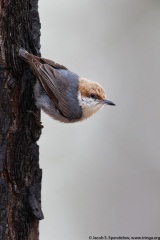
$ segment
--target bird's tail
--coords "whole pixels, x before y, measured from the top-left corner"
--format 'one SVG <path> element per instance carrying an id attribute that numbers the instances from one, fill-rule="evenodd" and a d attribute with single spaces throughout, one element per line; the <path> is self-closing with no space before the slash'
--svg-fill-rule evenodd
<path id="1" fill-rule="evenodd" d="M 19 50 L 18 56 L 19 54 L 19 58 L 20 57 L 27 62 L 28 62 L 28 54 L 29 54 L 25 49 L 21 48 Z"/>
<path id="2" fill-rule="evenodd" d="M 42 64 L 41 58 L 32 54 L 31 54 L 24 49 L 22 48 L 20 48 L 19 51 L 18 56 L 19 54 L 19 57 L 29 64 L 34 74 L 37 76 L 39 75 L 39 69 Z"/>

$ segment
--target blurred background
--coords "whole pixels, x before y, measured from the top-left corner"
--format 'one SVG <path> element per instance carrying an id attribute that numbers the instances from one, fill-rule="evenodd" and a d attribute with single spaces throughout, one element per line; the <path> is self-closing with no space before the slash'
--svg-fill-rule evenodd
<path id="1" fill-rule="evenodd" d="M 39 141 L 40 149 L 40 166 L 43 170 L 42 189 L 42 206 L 45 218 L 40 224 L 40 240 L 86 240 L 92 237 L 110 236 L 117 237 L 122 236 L 126 237 L 137 236 L 160 237 L 160 0 L 154 0 L 51 0 L 39 1 L 39 9 L 42 28 L 41 33 L 41 52 L 43 57 L 49 58 L 64 65 L 81 76 L 98 82 L 103 85 L 107 93 L 107 98 L 116 103 L 116 107 L 106 106 L 94 116 L 81 123 L 71 124 L 63 124 L 53 120 L 42 113 L 42 121 L 44 126 L 43 133 Z"/>

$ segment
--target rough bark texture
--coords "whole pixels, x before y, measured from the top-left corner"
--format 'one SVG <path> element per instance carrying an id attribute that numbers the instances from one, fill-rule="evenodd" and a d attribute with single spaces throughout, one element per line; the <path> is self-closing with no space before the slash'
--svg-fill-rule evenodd
<path id="1" fill-rule="evenodd" d="M 41 210 L 41 178 L 42 172 L 39 166 L 39 148 L 36 142 L 39 138 L 41 132 L 41 128 L 39 122 L 39 111 L 35 105 L 33 93 L 33 86 L 36 80 L 27 64 L 22 62 L 17 55 L 19 47 L 23 47 L 34 54 L 40 55 L 40 25 L 38 11 L 38 0 L 0 0 L 0 240 L 38 240 L 38 226 L 39 220 L 43 218 L 43 214 Z"/>

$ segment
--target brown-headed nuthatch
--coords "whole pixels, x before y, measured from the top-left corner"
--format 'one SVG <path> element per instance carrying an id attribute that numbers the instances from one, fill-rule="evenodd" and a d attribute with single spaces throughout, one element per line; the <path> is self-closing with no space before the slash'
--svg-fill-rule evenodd
<path id="1" fill-rule="evenodd" d="M 25 49 L 19 48 L 19 56 L 29 64 L 34 73 L 38 80 L 35 85 L 34 91 L 36 102 L 37 107 L 41 109 L 50 116 L 57 120 L 61 122 L 67 123 L 71 123 L 81 121 L 89 117 L 102 108 L 102 106 L 106 104 L 111 105 L 116 105 L 110 101 L 105 99 L 105 93 L 102 87 L 97 83 L 80 77 L 76 74 L 70 71 L 64 66 L 47 59 L 38 57 L 28 53 Z"/>

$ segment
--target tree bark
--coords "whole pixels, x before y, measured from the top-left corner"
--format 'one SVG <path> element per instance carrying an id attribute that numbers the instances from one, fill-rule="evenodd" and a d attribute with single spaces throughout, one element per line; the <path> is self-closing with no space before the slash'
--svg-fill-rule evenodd
<path id="1" fill-rule="evenodd" d="M 38 226 L 39 220 L 43 218 L 43 214 L 41 210 L 41 180 L 42 172 L 39 166 L 39 147 L 36 142 L 39 138 L 41 133 L 40 118 L 40 113 L 35 104 L 33 92 L 33 87 L 36 80 L 28 65 L 21 60 L 18 56 L 18 51 L 21 46 L 34 54 L 40 55 L 40 24 L 38 10 L 38 0 L 0 0 L 0 240 L 37 240 L 39 236 Z"/>

